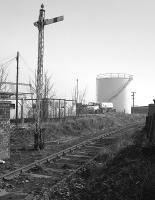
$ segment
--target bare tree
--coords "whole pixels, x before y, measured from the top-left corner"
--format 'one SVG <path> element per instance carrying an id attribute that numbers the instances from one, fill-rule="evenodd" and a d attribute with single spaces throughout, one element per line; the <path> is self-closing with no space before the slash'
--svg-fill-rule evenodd
<path id="1" fill-rule="evenodd" d="M 46 71 L 44 74 L 43 82 L 42 91 L 42 97 L 45 98 L 54 98 L 56 95 L 56 93 L 54 89 L 54 82 L 51 83 L 52 75 L 48 76 L 48 72 Z M 32 86 L 31 88 L 35 95 L 36 95 L 37 81 L 37 75 L 35 71 L 35 77 L 33 82 L 32 80 Z"/>
<path id="2" fill-rule="evenodd" d="M 86 88 L 82 91 L 80 91 L 79 96 L 79 103 L 85 104 L 86 100 Z"/>
<path id="3" fill-rule="evenodd" d="M 54 82 L 51 83 L 52 76 L 48 76 L 48 72 L 46 71 L 44 74 L 43 82 L 42 91 L 42 97 L 45 101 L 47 98 L 51 99 L 55 97 L 56 95 L 56 93 L 54 89 Z M 37 82 L 37 74 L 35 70 L 34 80 L 30 81 L 29 82 L 30 86 L 31 84 L 31 91 L 33 94 L 31 96 L 32 102 L 30 106 L 29 105 L 29 110 L 28 112 L 30 117 L 34 116 L 33 117 L 34 119 L 35 115 L 35 101 L 32 99 L 36 98 L 36 94 Z"/>
<path id="4" fill-rule="evenodd" d="M 83 90 L 79 90 L 79 89 L 78 85 L 76 85 L 73 89 L 72 95 L 72 99 L 75 100 L 76 100 L 77 103 L 81 103 L 84 104 L 86 100 L 86 88 Z M 78 84 L 78 78 L 77 80 L 77 84 Z"/>
<path id="5" fill-rule="evenodd" d="M 50 75 L 48 78 L 48 74 L 47 70 L 44 74 L 44 78 L 43 91 L 43 98 L 54 98 L 56 95 L 54 88 L 54 83 L 51 83 L 52 76 Z"/>
<path id="6" fill-rule="evenodd" d="M 76 115 L 78 115 L 84 111 L 82 111 L 83 107 L 82 109 L 82 104 L 85 104 L 86 92 L 86 88 L 82 91 L 78 89 L 78 86 L 76 85 L 73 90 L 72 97 L 73 100 L 76 100 L 76 104 L 77 102 L 76 107 Z M 77 82 L 78 84 L 78 81 Z"/>

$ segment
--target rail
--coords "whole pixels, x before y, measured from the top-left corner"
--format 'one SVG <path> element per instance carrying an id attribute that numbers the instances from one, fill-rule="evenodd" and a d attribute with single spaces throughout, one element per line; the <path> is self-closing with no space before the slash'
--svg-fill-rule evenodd
<path id="1" fill-rule="evenodd" d="M 108 133 L 99 135 L 99 136 L 89 139 L 73 146 L 60 151 L 61 152 L 56 153 L 39 160 L 25 166 L 13 171 L 1 176 L 0 175 L 0 180 L 4 179 L 10 179 L 15 177 L 27 171 L 36 166 L 40 165 L 44 163 L 49 162 L 52 160 L 54 161 L 56 159 L 60 158 L 68 153 L 80 148 L 95 140 L 97 140 L 116 133 L 119 131 L 121 131 L 137 126 L 137 123 L 134 124 L 130 124 L 125 127 L 121 128 L 120 129 L 116 131 L 112 131 Z M 143 124 L 141 123 L 140 123 L 138 124 Z"/>

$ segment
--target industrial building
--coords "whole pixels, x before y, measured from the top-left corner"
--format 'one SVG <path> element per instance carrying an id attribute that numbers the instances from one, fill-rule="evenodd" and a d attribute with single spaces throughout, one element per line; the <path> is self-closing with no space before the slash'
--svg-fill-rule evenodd
<path id="1" fill-rule="evenodd" d="M 97 76 L 96 81 L 96 99 L 97 103 L 109 102 L 113 104 L 113 108 L 116 109 L 117 112 L 122 112 L 131 113 L 131 105 L 130 100 L 131 96 L 131 92 L 128 87 L 130 83 L 133 79 L 133 76 L 128 74 L 118 73 L 108 73 L 106 74 L 101 74 Z"/>

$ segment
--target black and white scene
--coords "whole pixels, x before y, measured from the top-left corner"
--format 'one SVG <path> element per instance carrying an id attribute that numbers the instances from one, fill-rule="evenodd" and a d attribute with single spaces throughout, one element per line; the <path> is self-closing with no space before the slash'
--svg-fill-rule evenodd
<path id="1" fill-rule="evenodd" d="M 152 88 L 155 84 L 155 1 L 150 0 L 33 0 L 0 0 L 0 23 L 1 27 L 0 36 L 0 200 L 155 200 L 155 92 Z"/>

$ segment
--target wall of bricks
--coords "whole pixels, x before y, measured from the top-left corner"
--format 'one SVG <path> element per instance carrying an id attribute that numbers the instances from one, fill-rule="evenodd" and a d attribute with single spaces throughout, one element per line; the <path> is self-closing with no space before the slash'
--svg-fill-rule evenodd
<path id="1" fill-rule="evenodd" d="M 10 106 L 11 102 L 10 101 L 6 101 L 0 100 L 0 159 L 5 159 L 10 158 Z"/>

